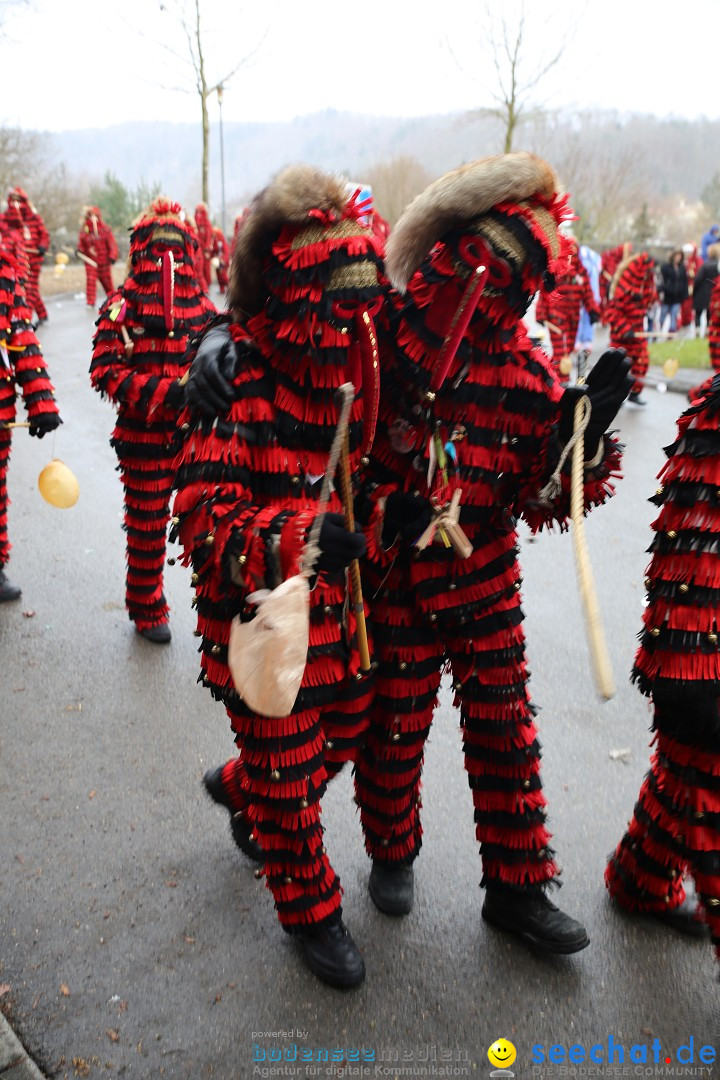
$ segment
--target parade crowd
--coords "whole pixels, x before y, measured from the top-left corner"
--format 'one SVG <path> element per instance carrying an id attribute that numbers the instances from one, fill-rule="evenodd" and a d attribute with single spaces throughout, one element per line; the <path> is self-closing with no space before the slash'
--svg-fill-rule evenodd
<path id="1" fill-rule="evenodd" d="M 621 482 L 623 446 L 616 419 L 625 402 L 642 408 L 650 341 L 680 330 L 707 337 L 714 374 L 691 393 L 659 480 L 642 633 L 631 677 L 653 705 L 653 756 L 630 823 L 608 863 L 605 881 L 615 906 L 720 946 L 720 226 L 660 263 L 627 242 L 600 254 L 573 239 L 573 212 L 552 166 L 533 154 L 519 152 L 477 160 L 431 182 L 391 227 L 347 181 L 302 164 L 285 167 L 238 218 L 231 249 L 202 202 L 190 216 L 178 202 L 159 197 L 133 222 L 124 281 L 112 283 L 119 246 L 97 205 L 84 210 L 76 250 L 86 270 L 86 304 L 95 309 L 98 280 L 105 294 L 88 348 L 90 383 L 116 411 L 111 438 L 123 484 L 127 611 L 136 633 L 155 646 L 172 642 L 162 574 L 169 554 L 191 569 L 200 653 L 199 679 L 226 711 L 236 751 L 203 778 L 208 795 L 228 812 L 234 841 L 267 884 L 282 929 L 296 939 L 309 969 L 330 985 L 348 989 L 364 980 L 365 961 L 344 921 L 341 885 L 324 842 L 320 803 L 328 783 L 351 762 L 373 904 L 388 917 L 409 916 L 414 901 L 414 864 L 422 848 L 421 771 L 443 672 L 451 673 L 481 859 L 484 920 L 541 952 L 571 954 L 590 945 L 586 928 L 554 903 L 559 868 L 548 827 L 535 708 L 528 690 L 517 523 L 536 531 L 570 525 L 572 450 L 582 446 L 580 496 L 585 514 L 602 506 Z M 9 559 L 7 473 L 19 396 L 32 434 L 41 438 L 62 423 L 39 337 L 47 317 L 38 277 L 51 240 L 24 190 L 12 188 L 0 226 L 0 603 L 22 595 L 4 573 Z M 609 326 L 609 345 L 581 383 L 569 383 L 578 354 L 588 351 L 597 321 Z M 218 312 L 209 297 L 213 270 L 226 307 Z M 290 705 L 274 707 L 291 684 Z"/>

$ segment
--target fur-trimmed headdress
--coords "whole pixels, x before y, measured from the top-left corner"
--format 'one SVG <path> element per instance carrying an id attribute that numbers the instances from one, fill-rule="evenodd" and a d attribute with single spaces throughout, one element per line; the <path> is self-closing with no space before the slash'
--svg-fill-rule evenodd
<path id="1" fill-rule="evenodd" d="M 360 218 L 368 208 L 349 197 L 345 180 L 305 165 L 293 165 L 286 168 L 255 198 L 237 239 L 231 266 L 228 302 L 239 322 L 258 313 L 272 296 L 295 308 L 299 300 L 313 304 L 324 289 L 340 293 L 344 286 L 359 299 L 369 289 L 373 296 L 379 292 L 377 267 L 380 261 L 381 245 L 369 228 L 361 224 Z"/>
<path id="2" fill-rule="evenodd" d="M 232 258 L 228 302 L 234 321 L 246 327 L 273 368 L 278 384 L 278 426 L 289 440 L 301 437 L 310 449 L 326 446 L 336 414 L 335 389 L 347 381 L 353 382 L 357 394 L 350 420 L 350 444 L 367 452 L 374 434 L 379 398 L 379 358 L 373 317 L 381 301 L 380 269 L 382 242 L 362 220 L 370 210 L 357 191 L 349 197 L 347 182 L 306 165 L 287 166 L 255 199 L 236 240 Z"/>
<path id="3" fill-rule="evenodd" d="M 531 255 L 531 248 L 539 246 L 545 254 L 546 272 L 556 270 L 562 247 L 558 232 L 559 225 L 571 216 L 564 199 L 559 198 L 557 177 L 551 165 L 529 152 L 517 152 L 483 159 L 462 166 L 442 176 L 422 192 L 406 209 L 388 239 L 386 250 L 386 271 L 393 285 L 402 293 L 412 276 L 435 245 L 449 235 L 479 235 L 518 267 Z"/>

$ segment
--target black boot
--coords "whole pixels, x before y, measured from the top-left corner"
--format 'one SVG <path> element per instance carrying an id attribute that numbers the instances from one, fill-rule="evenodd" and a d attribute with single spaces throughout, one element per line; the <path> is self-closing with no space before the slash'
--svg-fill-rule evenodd
<path id="1" fill-rule="evenodd" d="M 228 810 L 231 817 L 230 825 L 234 841 L 240 850 L 252 860 L 262 864 L 264 860 L 261 848 L 252 831 L 252 827 L 243 813 L 236 811 L 230 801 L 226 790 L 222 782 L 222 773 L 224 766 L 220 766 L 205 773 L 203 781 L 206 790 L 214 802 Z"/>
<path id="2" fill-rule="evenodd" d="M 11 584 L 6 577 L 4 571 L 0 568 L 0 603 L 19 599 L 21 595 L 21 589 Z"/>
<path id="3" fill-rule="evenodd" d="M 334 920 L 310 925 L 294 931 L 294 935 L 303 945 L 306 961 L 311 971 L 323 981 L 336 988 L 347 989 L 362 983 L 365 976 L 365 966 L 364 961 L 352 937 L 340 918 Z"/>
<path id="4" fill-rule="evenodd" d="M 398 916 L 405 915 L 411 912 L 414 899 L 414 874 L 412 865 L 373 861 L 368 884 L 370 895 L 376 907 L 383 913 Z"/>
<path id="5" fill-rule="evenodd" d="M 646 399 L 642 398 L 640 391 L 631 391 L 628 396 L 628 401 L 638 406 L 646 406 L 647 404 Z"/>
<path id="6" fill-rule="evenodd" d="M 533 949 L 547 953 L 568 954 L 578 952 L 589 945 L 589 938 L 584 927 L 558 909 L 539 887 L 524 889 L 488 884 L 481 916 L 495 927 L 517 935 Z"/>
<path id="7" fill-rule="evenodd" d="M 168 644 L 171 640 L 171 631 L 168 623 L 166 622 L 154 626 L 141 629 L 137 629 L 137 632 L 147 640 L 156 644 Z"/>
<path id="8" fill-rule="evenodd" d="M 707 939 L 710 935 L 710 928 L 702 919 L 702 909 L 692 885 L 688 882 L 684 884 L 687 892 L 682 904 L 656 911 L 644 911 L 640 910 L 630 911 L 615 902 L 615 906 L 626 916 L 632 918 L 637 917 L 650 919 L 658 921 L 687 936 Z"/>

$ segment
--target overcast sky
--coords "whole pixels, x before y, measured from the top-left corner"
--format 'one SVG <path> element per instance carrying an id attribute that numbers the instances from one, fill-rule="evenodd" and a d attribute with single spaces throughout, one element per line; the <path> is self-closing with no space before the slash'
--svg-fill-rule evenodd
<path id="1" fill-rule="evenodd" d="M 263 0 L 244 5 L 238 0 L 201 0 L 209 82 L 217 82 L 254 49 L 254 54 L 228 82 L 223 101 L 223 120 L 279 120 L 328 108 L 385 115 L 412 116 L 470 109 L 489 104 L 494 72 L 483 43 L 480 0 L 369 0 L 353 5 L 327 0 Z M 187 68 L 171 54 L 188 55 L 180 30 L 155 0 L 34 0 L 30 10 L 22 10 L 7 21 L 0 48 L 3 89 L 0 105 L 0 122 L 28 129 L 62 130 L 141 120 L 197 120 L 197 98 L 169 87 L 191 85 Z M 684 117 L 720 117 L 718 38 L 720 30 L 720 0 L 693 0 L 692 5 L 665 0 L 527 0 L 527 73 L 532 72 L 564 41 L 569 41 L 560 62 L 542 83 L 541 103 L 557 108 L 597 107 Z M 521 0 L 492 0 L 494 11 L 516 12 Z M 211 122 L 217 118 L 217 101 L 211 101 Z"/>

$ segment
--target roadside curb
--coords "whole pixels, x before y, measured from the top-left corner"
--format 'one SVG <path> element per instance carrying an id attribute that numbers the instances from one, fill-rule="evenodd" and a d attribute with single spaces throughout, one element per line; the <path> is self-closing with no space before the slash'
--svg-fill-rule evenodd
<path id="1" fill-rule="evenodd" d="M 45 1074 L 41 1072 L 13 1031 L 4 1015 L 0 1012 L 0 1080 L 46 1080 Z"/>

